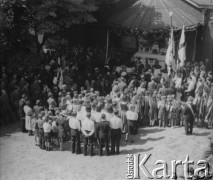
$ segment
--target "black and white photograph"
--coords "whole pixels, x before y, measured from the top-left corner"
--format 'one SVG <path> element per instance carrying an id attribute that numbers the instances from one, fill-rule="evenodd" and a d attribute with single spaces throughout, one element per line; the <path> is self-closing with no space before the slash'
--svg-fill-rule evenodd
<path id="1" fill-rule="evenodd" d="M 126 180 L 130 179 L 153 180 L 213 180 L 213 0 L 0 0 L 0 180 Z"/>

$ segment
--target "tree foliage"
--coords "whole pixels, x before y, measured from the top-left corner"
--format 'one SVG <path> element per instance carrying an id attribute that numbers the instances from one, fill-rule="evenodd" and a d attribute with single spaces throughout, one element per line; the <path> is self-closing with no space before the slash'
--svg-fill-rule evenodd
<path id="1" fill-rule="evenodd" d="M 0 13 L 2 18 L 0 19 L 1 23 L 0 28 L 1 28 L 0 47 L 4 55 L 7 54 L 6 52 L 10 52 L 9 55 L 17 53 L 21 51 L 32 52 L 32 49 L 36 49 L 36 52 L 33 52 L 39 57 L 43 46 L 48 42 L 54 41 L 55 44 L 57 44 L 56 40 L 60 41 L 60 38 L 55 38 L 56 34 L 62 30 L 78 24 L 84 24 L 94 22 L 96 21 L 93 14 L 97 9 L 95 2 L 91 0 L 8 0 L 1 4 L 1 9 Z"/>

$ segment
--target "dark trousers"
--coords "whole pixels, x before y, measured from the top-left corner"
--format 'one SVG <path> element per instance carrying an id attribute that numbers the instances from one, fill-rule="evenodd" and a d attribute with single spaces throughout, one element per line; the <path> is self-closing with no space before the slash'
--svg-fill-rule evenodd
<path id="1" fill-rule="evenodd" d="M 71 130 L 71 151 L 74 155 L 74 153 L 79 154 L 81 153 L 80 140 L 80 132 L 78 130 L 72 129 Z"/>
<path id="2" fill-rule="evenodd" d="M 84 148 L 83 152 L 86 157 L 87 153 L 87 148 L 89 144 L 90 147 L 90 156 L 94 155 L 93 154 L 93 141 L 94 143 L 93 135 L 89 137 L 84 137 Z"/>
<path id="3" fill-rule="evenodd" d="M 185 123 L 185 133 L 188 134 L 192 134 L 193 130 L 193 127 L 194 121 L 192 121 L 186 120 Z"/>
<path id="4" fill-rule="evenodd" d="M 44 134 L 44 130 L 41 128 L 39 128 L 39 145 L 41 149 L 44 149 L 45 147 L 45 143 Z"/>
<path id="5" fill-rule="evenodd" d="M 108 137 L 106 138 L 99 138 L 99 154 L 100 156 L 103 155 L 103 147 L 105 147 L 106 155 L 109 155 L 109 141 Z"/>
<path id="6" fill-rule="evenodd" d="M 27 132 L 26 128 L 25 127 L 25 118 L 20 116 L 20 128 L 21 132 Z"/>
<path id="7" fill-rule="evenodd" d="M 120 128 L 118 129 L 111 129 L 110 137 L 111 141 L 111 154 L 114 155 L 115 153 L 115 146 L 116 148 L 116 154 L 119 154 L 120 143 L 121 135 L 121 130 Z"/>
<path id="8" fill-rule="evenodd" d="M 138 134 L 137 133 L 137 121 L 134 121 L 128 120 L 128 125 L 129 131 L 128 132 L 132 135 Z"/>

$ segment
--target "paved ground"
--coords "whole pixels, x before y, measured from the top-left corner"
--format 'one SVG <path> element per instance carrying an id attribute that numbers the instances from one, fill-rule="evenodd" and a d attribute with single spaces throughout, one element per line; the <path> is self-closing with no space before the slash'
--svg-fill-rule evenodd
<path id="1" fill-rule="evenodd" d="M 161 129 L 157 127 L 149 128 L 143 128 L 139 130 L 139 135 L 135 136 L 135 142 L 132 144 L 122 142 L 121 153 L 119 156 L 99 157 L 100 156 L 89 157 L 85 157 L 82 155 L 72 155 L 70 151 L 70 142 L 65 143 L 65 149 L 63 152 L 57 151 L 46 152 L 41 150 L 35 146 L 34 137 L 30 137 L 26 134 L 23 134 L 19 132 L 17 123 L 1 129 L 0 140 L 0 180 L 76 180 L 86 179 L 101 180 L 106 179 L 121 180 L 126 179 L 127 163 L 127 154 L 141 153 L 142 158 L 146 154 L 152 154 L 151 158 L 147 162 L 146 166 L 151 171 L 159 166 L 155 165 L 155 162 L 160 159 L 166 161 L 168 164 L 168 171 L 171 172 L 171 160 L 180 160 L 184 161 L 187 155 L 189 155 L 190 159 L 196 162 L 200 159 L 203 151 L 207 145 L 208 139 L 205 137 L 213 130 L 201 129 L 195 128 L 193 136 L 188 136 L 184 135 L 184 128 L 174 128 L 176 129 L 169 128 Z M 178 176 L 182 173 L 183 166 L 178 166 Z M 140 173 L 142 179 L 146 179 L 142 173 Z"/>

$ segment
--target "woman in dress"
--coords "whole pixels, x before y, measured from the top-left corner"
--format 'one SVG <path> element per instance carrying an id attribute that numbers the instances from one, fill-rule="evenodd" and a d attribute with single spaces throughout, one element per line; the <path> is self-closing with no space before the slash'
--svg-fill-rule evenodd
<path id="1" fill-rule="evenodd" d="M 30 101 L 27 101 L 25 107 L 24 105 L 25 119 L 25 127 L 29 134 L 29 136 L 33 135 L 32 130 L 32 117 L 33 111 L 31 107 L 30 106 Z"/>

